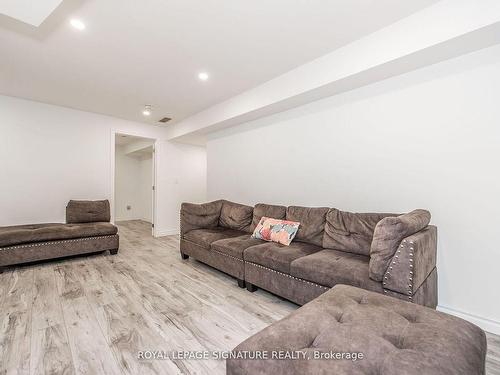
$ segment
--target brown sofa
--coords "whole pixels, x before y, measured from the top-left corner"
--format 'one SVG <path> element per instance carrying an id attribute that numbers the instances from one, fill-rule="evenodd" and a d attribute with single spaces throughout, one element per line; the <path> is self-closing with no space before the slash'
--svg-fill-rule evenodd
<path id="1" fill-rule="evenodd" d="M 98 201 L 75 201 L 71 200 L 66 207 L 66 224 L 52 223 L 24 225 L 0 227 L 0 272 L 7 266 L 80 254 L 92 253 L 110 250 L 111 254 L 117 254 L 119 246 L 118 228 L 110 223 L 110 208 L 108 200 Z"/>
<path id="2" fill-rule="evenodd" d="M 426 308 L 346 285 L 338 285 L 313 301 L 305 305 L 283 319 L 269 326 L 237 346 L 233 351 L 234 356 L 226 361 L 228 375 L 272 374 L 277 375 L 327 374 L 346 375 L 356 374 L 413 375 L 485 375 L 486 335 L 480 328 L 462 319 Z"/>
<path id="3" fill-rule="evenodd" d="M 190 256 L 237 278 L 240 286 L 252 291 L 260 287 L 301 305 L 306 303 L 338 284 L 347 284 L 434 308 L 437 304 L 437 285 L 436 252 L 437 230 L 435 226 L 429 225 L 430 213 L 424 210 L 416 210 L 406 214 L 353 213 L 325 207 L 318 208 L 259 204 L 253 207 L 222 200 L 201 204 L 183 203 L 181 207 L 180 250 L 183 260 Z M 251 234 L 262 216 L 287 219 L 300 222 L 299 230 L 293 242 L 288 246 L 251 238 Z"/>

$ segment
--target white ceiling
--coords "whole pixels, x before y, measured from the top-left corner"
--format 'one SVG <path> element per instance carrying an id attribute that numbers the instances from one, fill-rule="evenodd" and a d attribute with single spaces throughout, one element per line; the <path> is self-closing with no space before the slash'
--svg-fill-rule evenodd
<path id="1" fill-rule="evenodd" d="M 152 0 L 140 2 L 131 0 L 65 0 L 41 26 L 34 28 L 0 15 L 0 93 L 51 103 L 137 121 L 153 123 L 165 116 L 172 117 L 171 124 L 312 60 L 438 1 L 434 0 L 328 0 Z M 81 19 L 87 26 L 83 32 L 75 30 L 68 24 L 71 18 Z M 145 119 L 141 114 L 144 104 L 153 104 L 153 116 Z M 197 73 L 206 70 L 211 76 L 207 82 L 198 81 Z"/>
<path id="2" fill-rule="evenodd" d="M 39 26 L 54 10 L 63 0 L 35 0 L 37 1 L 29 0 L 0 0 L 0 14 L 2 14 L 34 26 Z"/>

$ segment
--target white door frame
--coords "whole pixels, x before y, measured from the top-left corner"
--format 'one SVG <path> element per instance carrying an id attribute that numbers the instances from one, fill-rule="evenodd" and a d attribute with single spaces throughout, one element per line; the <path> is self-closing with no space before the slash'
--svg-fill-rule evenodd
<path id="1" fill-rule="evenodd" d="M 127 135 L 149 139 L 154 141 L 153 145 L 154 149 L 152 158 L 153 162 L 153 182 L 154 189 L 152 193 L 152 205 L 153 209 L 152 218 L 154 225 L 152 231 L 154 237 L 158 237 L 158 208 L 157 204 L 158 200 L 157 197 L 158 185 L 157 187 L 158 179 L 158 167 L 157 169 L 160 144 L 159 139 L 151 136 L 150 134 L 128 131 L 123 131 L 115 129 L 111 129 L 110 146 L 110 196 L 111 222 L 115 224 L 115 151 L 116 153 L 115 144 L 116 133 L 117 134 Z"/>

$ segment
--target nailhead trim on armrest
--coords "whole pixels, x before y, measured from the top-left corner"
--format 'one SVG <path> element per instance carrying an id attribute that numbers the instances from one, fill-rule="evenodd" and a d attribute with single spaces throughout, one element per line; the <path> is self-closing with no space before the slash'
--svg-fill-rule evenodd
<path id="1" fill-rule="evenodd" d="M 384 289 L 384 293 L 388 293 L 388 290 L 385 288 L 391 279 L 391 272 L 393 268 L 400 265 L 408 267 L 408 272 L 407 289 L 406 293 L 408 296 L 408 300 L 412 302 L 413 288 L 413 271 L 414 243 L 413 241 L 407 241 L 405 238 L 396 252 L 396 253 L 393 259 L 384 276 L 383 283 Z M 405 249 L 403 248 L 408 247 L 407 254 L 407 264 L 402 264 L 403 260 L 401 260 L 401 249 Z"/>
<path id="2" fill-rule="evenodd" d="M 180 238 L 183 239 L 182 221 L 182 211 L 179 211 L 179 218 Z"/>

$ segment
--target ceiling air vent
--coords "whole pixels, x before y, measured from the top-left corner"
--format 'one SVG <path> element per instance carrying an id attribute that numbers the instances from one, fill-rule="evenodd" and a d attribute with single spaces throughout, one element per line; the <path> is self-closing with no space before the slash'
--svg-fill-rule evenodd
<path id="1" fill-rule="evenodd" d="M 159 120 L 160 123 L 166 123 L 170 121 L 172 119 L 168 117 L 165 117 Z"/>

